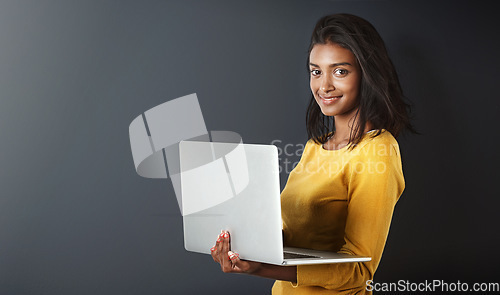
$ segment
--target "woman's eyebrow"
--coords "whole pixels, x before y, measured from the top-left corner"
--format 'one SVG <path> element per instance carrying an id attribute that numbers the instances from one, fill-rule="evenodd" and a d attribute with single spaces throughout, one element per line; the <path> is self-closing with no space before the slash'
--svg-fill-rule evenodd
<path id="1" fill-rule="evenodd" d="M 342 63 L 337 63 L 331 64 L 329 65 L 330 69 L 331 67 L 335 67 L 345 65 L 351 66 L 353 65 L 347 62 L 340 62 Z M 309 63 L 310 66 L 319 67 L 321 67 L 313 63 Z"/>

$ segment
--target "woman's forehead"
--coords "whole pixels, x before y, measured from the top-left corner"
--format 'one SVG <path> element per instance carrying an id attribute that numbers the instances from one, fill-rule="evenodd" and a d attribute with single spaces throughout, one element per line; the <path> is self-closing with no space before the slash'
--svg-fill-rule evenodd
<path id="1" fill-rule="evenodd" d="M 353 53 L 349 50 L 337 44 L 333 43 L 329 43 L 325 44 L 315 44 L 310 53 L 310 63 L 324 63 L 331 64 L 344 63 L 348 63 L 354 66 L 357 62 L 356 58 Z"/>

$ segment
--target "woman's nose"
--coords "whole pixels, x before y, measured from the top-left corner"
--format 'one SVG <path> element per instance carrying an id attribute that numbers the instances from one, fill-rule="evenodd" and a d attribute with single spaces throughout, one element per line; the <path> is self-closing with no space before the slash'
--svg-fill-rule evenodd
<path id="1" fill-rule="evenodd" d="M 326 93 L 327 92 L 335 90 L 335 88 L 333 84 L 332 78 L 330 77 L 323 77 L 322 81 L 321 82 L 320 89 L 321 91 Z"/>

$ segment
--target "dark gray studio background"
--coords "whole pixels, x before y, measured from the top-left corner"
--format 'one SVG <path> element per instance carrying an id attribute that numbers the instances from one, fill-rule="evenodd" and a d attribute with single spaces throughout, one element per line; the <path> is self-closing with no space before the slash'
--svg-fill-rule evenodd
<path id="1" fill-rule="evenodd" d="M 376 282 L 440 280 L 451 282 L 498 282 L 498 214 L 497 137 L 499 68 L 498 17 L 490 2 L 424 1 L 399 2 L 379 1 L 11 1 L 0 0 L 0 294 L 269 294 L 273 281 L 249 276 L 223 274 L 208 255 L 189 253 L 183 247 L 182 220 L 170 181 L 140 178 L 134 169 L 128 138 L 128 125 L 137 115 L 164 102 L 196 91 L 208 130 L 231 130 L 239 133 L 247 143 L 269 143 L 279 139 L 281 147 L 306 143 L 304 115 L 309 93 L 305 61 L 310 34 L 317 19 L 328 13 L 347 12 L 367 18 L 381 33 L 398 70 L 406 96 L 414 105 L 415 125 L 422 135 L 399 138 L 407 187 L 397 206 L 384 255 L 375 277 Z M 299 157 L 283 155 L 282 160 L 297 161 Z"/>

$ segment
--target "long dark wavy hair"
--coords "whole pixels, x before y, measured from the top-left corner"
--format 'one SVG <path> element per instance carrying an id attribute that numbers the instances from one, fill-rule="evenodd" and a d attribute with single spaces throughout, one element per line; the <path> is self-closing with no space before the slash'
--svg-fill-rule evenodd
<path id="1" fill-rule="evenodd" d="M 349 14 L 333 14 L 321 18 L 315 26 L 308 51 L 307 68 L 309 73 L 309 58 L 311 51 L 316 44 L 322 44 L 335 43 L 351 51 L 356 58 L 362 72 L 358 102 L 358 108 L 354 117 L 356 124 L 351 130 L 349 138 L 349 149 L 354 148 L 362 139 L 367 122 L 371 122 L 373 129 L 379 130 L 373 133 L 373 137 L 380 135 L 382 129 L 387 129 L 395 138 L 405 129 L 418 134 L 410 122 L 409 114 L 411 110 L 410 105 L 405 102 L 399 80 L 394 66 L 388 55 L 384 42 L 374 27 L 367 21 L 357 16 Z M 334 117 L 323 114 L 312 94 L 307 110 L 306 123 L 309 138 L 318 144 L 323 144 L 328 141 L 329 136 L 335 132 Z"/>

